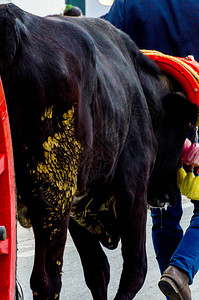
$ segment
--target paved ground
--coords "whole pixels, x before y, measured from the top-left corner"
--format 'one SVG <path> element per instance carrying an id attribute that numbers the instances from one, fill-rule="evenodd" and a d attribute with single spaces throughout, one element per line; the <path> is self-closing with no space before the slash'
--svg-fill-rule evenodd
<path id="1" fill-rule="evenodd" d="M 63 279 L 63 286 L 61 296 L 61 300 L 92 300 L 91 295 L 84 282 L 82 269 L 79 257 L 71 239 L 69 235 L 67 242 L 64 259 L 63 274 L 62 281 Z M 17 271 L 19 282 L 21 283 L 24 293 L 25 300 L 31 300 L 31 293 L 29 285 L 29 281 L 34 257 L 34 241 L 32 231 L 28 229 L 24 229 L 18 225 L 18 271 Z M 147 244 L 148 266 L 148 273 L 143 287 L 134 299 L 137 300 L 165 300 L 166 298 L 162 295 L 157 286 L 157 283 L 160 277 L 158 267 L 156 262 L 151 239 L 151 218 L 148 213 L 147 232 Z M 107 255 L 111 266 L 111 281 L 109 287 L 109 300 L 113 299 L 116 292 L 121 271 L 122 264 L 120 246 L 118 249 L 111 251 L 104 249 Z M 183 205 L 184 207 L 184 212 L 182 222 L 183 229 L 188 226 L 193 209 L 193 205 L 189 201 L 185 200 Z M 199 289 L 198 285 L 199 277 L 199 273 L 195 278 L 194 283 L 191 287 L 193 300 L 199 300 Z"/>

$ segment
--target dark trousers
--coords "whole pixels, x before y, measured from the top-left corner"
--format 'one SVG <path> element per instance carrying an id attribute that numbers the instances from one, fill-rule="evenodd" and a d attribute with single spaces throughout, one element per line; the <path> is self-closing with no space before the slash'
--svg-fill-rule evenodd
<path id="1" fill-rule="evenodd" d="M 193 281 L 193 279 L 199 268 L 199 201 L 192 201 L 194 205 L 194 212 L 189 225 L 184 235 L 180 223 L 182 212 L 181 195 L 178 200 L 173 207 L 168 207 L 167 210 L 163 209 L 151 209 L 151 213 L 153 224 L 152 231 L 152 235 L 153 243 L 157 259 L 161 273 L 163 273 L 168 266 L 170 264 L 180 268 L 187 272 L 190 278 L 190 285 Z"/>

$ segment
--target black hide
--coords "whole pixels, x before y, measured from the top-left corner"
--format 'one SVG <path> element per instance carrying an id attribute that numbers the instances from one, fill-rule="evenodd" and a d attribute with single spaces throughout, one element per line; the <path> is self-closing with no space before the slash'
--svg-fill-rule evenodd
<path id="1" fill-rule="evenodd" d="M 0 5 L 0 72 L 6 96 L 12 132 L 18 201 L 26 205 L 35 236 L 35 258 L 31 281 L 34 300 L 59 299 L 63 255 L 71 206 L 75 194 L 74 206 L 100 211 L 100 222 L 117 229 L 113 247 L 117 245 L 119 235 L 121 239 L 124 264 L 119 287 L 115 300 L 123 300 L 132 299 L 142 286 L 146 272 L 145 235 L 148 183 L 150 181 L 149 202 L 153 205 L 160 205 L 170 201 L 174 201 L 179 192 L 176 183 L 176 172 L 183 144 L 191 121 L 195 120 L 195 112 L 193 107 L 187 100 L 175 94 L 176 90 L 169 85 L 154 63 L 140 52 L 129 37 L 103 20 L 88 18 L 53 17 L 42 18 L 23 11 L 12 4 Z M 83 228 L 71 219 L 70 229 L 83 263 L 86 282 L 95 300 L 106 300 L 109 277 L 109 267 L 107 259 L 100 245 L 98 236 Z M 107 220 L 106 213 L 109 209 L 107 202 L 111 202 L 113 218 Z M 82 201 L 77 201 L 80 194 Z M 111 243 L 108 238 L 104 243 Z M 154 170 L 150 177 L 153 166 Z"/>

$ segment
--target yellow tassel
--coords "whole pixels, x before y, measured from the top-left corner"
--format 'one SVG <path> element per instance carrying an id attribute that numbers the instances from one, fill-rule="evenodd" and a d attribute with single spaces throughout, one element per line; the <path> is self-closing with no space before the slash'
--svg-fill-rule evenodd
<path id="1" fill-rule="evenodd" d="M 183 183 L 184 180 L 187 174 L 183 167 L 181 166 L 177 171 L 177 184 L 180 191 L 181 191 Z"/>
<path id="2" fill-rule="evenodd" d="M 193 171 L 189 171 L 188 173 L 187 171 L 187 174 L 182 183 L 181 190 L 182 195 L 183 195 L 187 196 L 190 192 L 192 188 L 193 181 L 195 177 L 193 173 Z"/>
<path id="3" fill-rule="evenodd" d="M 187 195 L 188 198 L 194 200 L 199 200 L 199 175 L 198 175 L 194 178 L 193 182 L 192 187 L 190 191 Z"/>

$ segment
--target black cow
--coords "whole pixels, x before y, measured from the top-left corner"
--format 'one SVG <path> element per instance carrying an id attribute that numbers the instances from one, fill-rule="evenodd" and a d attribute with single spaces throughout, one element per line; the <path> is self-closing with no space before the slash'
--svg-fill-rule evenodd
<path id="1" fill-rule="evenodd" d="M 157 153 L 156 164 L 151 178 L 150 203 L 174 200 L 178 192 L 175 176 L 183 143 L 186 136 L 190 121 L 194 122 L 196 117 L 195 109 L 185 98 L 176 93 L 179 87 L 161 74 L 156 65 L 139 51 L 129 37 L 103 20 L 82 17 L 78 18 L 53 17 L 43 18 L 25 12 L 12 4 L 0 5 L 0 72 L 5 91 L 10 119 L 14 153 L 18 201 L 27 207 L 35 238 L 35 260 L 30 282 L 34 299 L 43 300 L 59 299 L 63 255 L 71 206 L 75 195 L 74 207 L 84 207 L 85 214 L 91 204 L 100 215 L 100 222 L 109 228 L 117 228 L 112 247 L 116 246 L 118 238 L 121 238 L 124 264 L 119 288 L 115 300 L 132 299 L 143 284 L 146 272 L 145 234 L 148 182 Z M 71 220 L 70 230 L 82 259 L 87 284 L 91 290 L 94 299 L 107 300 L 107 287 L 109 280 L 109 268 L 107 259 L 100 245 L 98 237 Z M 111 202 L 113 218 L 108 218 L 100 208 Z M 110 243 L 110 238 L 104 238 L 104 243 Z M 172 178 L 172 184 L 166 181 Z"/>

